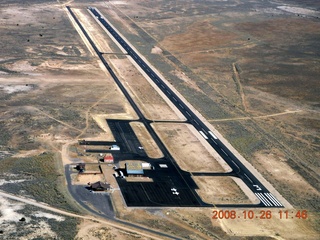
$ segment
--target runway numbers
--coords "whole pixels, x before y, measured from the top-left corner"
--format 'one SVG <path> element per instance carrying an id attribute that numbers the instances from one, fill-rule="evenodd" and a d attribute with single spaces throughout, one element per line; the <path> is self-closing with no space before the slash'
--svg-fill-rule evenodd
<path id="1" fill-rule="evenodd" d="M 257 191 L 261 191 L 262 189 L 258 186 L 260 185 L 253 185 L 256 189 Z"/>

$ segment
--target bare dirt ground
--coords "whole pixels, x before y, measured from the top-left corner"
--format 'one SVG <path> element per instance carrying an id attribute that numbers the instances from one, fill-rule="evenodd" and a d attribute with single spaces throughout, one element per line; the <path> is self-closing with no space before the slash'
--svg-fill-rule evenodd
<path id="1" fill-rule="evenodd" d="M 79 226 L 79 231 L 76 237 L 75 236 L 75 240 L 83 240 L 90 239 L 94 240 L 115 239 L 119 239 L 130 240 L 137 239 L 137 238 L 145 240 L 149 239 L 153 239 L 152 238 L 146 237 L 133 232 L 117 229 L 113 227 L 109 227 L 108 225 L 94 222 L 94 221 L 87 220 L 83 220 Z"/>
<path id="2" fill-rule="evenodd" d="M 122 1 L 95 1 L 89 2 L 108 15 L 113 23 L 125 36 L 212 125 L 222 133 L 227 139 L 295 208 L 308 210 L 308 219 L 279 219 L 276 210 L 273 218 L 268 220 L 212 219 L 212 209 L 171 209 L 159 210 L 127 209 L 119 190 L 112 194 L 117 217 L 184 238 L 195 239 L 267 238 L 278 239 L 319 239 L 319 135 L 318 38 L 319 23 L 316 2 L 288 0 L 285 5 L 281 0 L 269 1 L 214 1 L 204 4 L 200 1 L 151 1 L 139 0 L 134 2 Z M 71 146 L 80 138 L 114 140 L 104 118 L 136 119 L 136 115 L 107 72 L 101 66 L 92 50 L 70 20 L 63 4 L 70 4 L 101 50 L 108 52 L 119 52 L 116 46 L 98 26 L 85 9 L 88 5 L 87 1 L 58 1 L 53 3 L 42 0 L 31 0 L 27 4 L 12 0 L 3 0 L 0 6 L 1 57 L 0 62 L 0 160 L 13 156 L 20 158 L 38 156 L 48 151 L 60 154 L 64 165 L 77 161 L 93 161 L 89 155 L 77 160 Z M 163 100 L 126 58 L 115 54 L 106 56 L 149 119 L 161 120 L 184 120 L 171 105 Z M 181 167 L 193 171 L 227 171 L 227 166 L 223 164 L 215 154 L 207 151 L 199 135 L 181 123 L 178 128 L 163 130 L 163 139 L 173 144 L 174 134 L 182 143 L 171 150 L 176 156 Z M 230 188 L 215 188 L 227 184 L 219 179 L 198 179 L 199 194 L 209 202 L 222 200 L 227 195 L 230 202 L 255 202 L 254 196 L 245 197 L 239 187 L 230 180 Z M 77 239 L 101 239 L 110 238 L 133 239 L 141 236 L 97 223 L 91 219 L 80 224 Z M 52 226 L 42 225 L 47 231 L 39 235 L 56 237 Z M 201 156 L 210 169 L 192 163 L 189 159 L 197 159 Z M 134 126 L 141 137 L 145 136 L 144 129 Z M 152 144 L 147 138 L 145 149 L 151 148 Z M 189 144 L 193 146 L 195 152 L 190 151 Z"/>
<path id="3" fill-rule="evenodd" d="M 310 228 L 306 227 L 309 224 L 308 221 L 300 219 L 280 219 L 279 216 L 278 210 L 270 210 L 271 212 L 272 219 L 262 219 L 258 218 L 252 219 L 239 219 L 227 220 L 225 219 L 221 221 L 221 225 L 224 230 L 231 236 L 240 236 L 244 237 L 248 236 L 248 230 L 251 236 L 267 236 L 272 239 L 317 239 L 319 235 L 317 232 Z M 254 209 L 254 216 L 261 216 L 260 213 L 263 209 Z M 242 216 L 243 211 L 248 211 L 248 209 L 238 209 L 236 214 Z M 312 218 L 313 216 L 309 216 Z"/>
<path id="4" fill-rule="evenodd" d="M 106 182 L 105 181 L 103 174 L 76 174 L 76 175 L 73 180 L 72 184 L 86 185 L 88 183 L 94 183 L 98 181 Z"/>
<path id="5" fill-rule="evenodd" d="M 202 144 L 207 144 L 207 142 L 200 142 L 200 139 L 203 138 L 199 133 L 194 133 L 190 131 L 187 124 L 173 123 L 154 123 L 153 126 L 163 142 L 181 168 L 186 171 L 193 172 L 225 172 L 231 169 L 230 168 L 213 149 L 209 147 L 205 148 Z"/>
<path id="6" fill-rule="evenodd" d="M 150 158 L 159 158 L 163 157 L 163 154 L 145 127 L 142 123 L 138 122 L 131 122 L 130 124 L 139 140 L 147 154 Z"/>
<path id="7" fill-rule="evenodd" d="M 146 117 L 151 120 L 184 120 L 184 117 L 179 113 L 175 106 L 169 103 L 168 100 L 163 98 L 163 94 L 156 91 L 153 86 L 149 84 L 147 80 L 128 59 L 110 59 L 111 63 L 117 71 L 118 75 L 121 76 L 122 82 Z M 168 101 L 166 103 L 165 99 Z"/>
<path id="8" fill-rule="evenodd" d="M 197 184 L 199 188 L 197 191 L 201 197 L 203 201 L 213 204 L 218 204 L 225 203 L 230 204 L 235 203 L 259 203 L 254 195 L 254 194 L 247 190 L 246 193 L 242 191 L 233 178 L 225 177 L 199 177 L 193 176 L 193 178 Z M 249 195 L 250 199 L 246 196 Z M 250 194 L 245 194 L 248 192 Z M 245 186 L 241 186 L 242 188 Z"/>

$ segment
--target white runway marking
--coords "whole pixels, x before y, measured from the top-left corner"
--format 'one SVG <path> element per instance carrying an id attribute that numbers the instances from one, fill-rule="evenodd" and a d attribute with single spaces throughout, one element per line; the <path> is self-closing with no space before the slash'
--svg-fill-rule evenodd
<path id="1" fill-rule="evenodd" d="M 266 199 L 262 193 L 255 193 L 255 194 L 262 203 L 266 206 L 272 206 L 272 203 L 269 202 L 268 199 Z"/>
<path id="2" fill-rule="evenodd" d="M 275 206 L 284 206 L 270 193 L 265 193 L 265 196 L 271 201 L 272 201 Z"/>
<path id="3" fill-rule="evenodd" d="M 210 130 L 209 133 L 214 139 L 218 139 Z"/>

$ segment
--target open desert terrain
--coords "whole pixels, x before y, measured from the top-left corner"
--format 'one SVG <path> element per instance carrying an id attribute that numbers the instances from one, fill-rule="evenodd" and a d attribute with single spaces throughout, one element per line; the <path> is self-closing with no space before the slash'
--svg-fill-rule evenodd
<path id="1" fill-rule="evenodd" d="M 320 93 L 320 2 L 310 0 L 242 0 L 171 1 L 165 0 L 106 1 L 68 0 L 2 0 L 0 6 L 0 238 L 7 239 L 244 239 L 320 239 L 320 233 Z M 250 209 L 257 217 L 268 208 L 166 207 L 127 207 L 116 180 L 111 166 L 100 166 L 95 153 L 85 153 L 86 147 L 78 144 L 79 139 L 106 141 L 115 141 L 106 119 L 128 120 L 148 156 L 160 160 L 163 154 L 122 91 L 99 59 L 96 53 L 65 6 L 70 6 L 73 12 L 143 114 L 182 170 L 190 173 L 197 187 L 196 192 L 204 202 L 212 204 L 255 204 L 259 201 L 246 185 L 236 177 L 224 177 L 213 174 L 229 172 L 231 168 L 191 125 L 179 110 L 135 64 L 89 12 L 88 7 L 96 7 L 165 80 L 172 90 L 188 103 L 190 107 L 235 153 L 284 204 L 285 208 L 269 210 L 270 218 L 243 219 Z M 111 182 L 112 188 L 110 195 L 114 216 L 106 219 L 90 211 L 96 206 L 85 205 L 70 194 L 67 177 L 72 178 L 72 183 L 79 186 L 98 180 Z M 74 169 L 70 177 L 67 168 L 81 161 L 86 163 L 93 175 L 79 175 Z M 240 217 L 235 219 L 213 218 L 213 211 L 235 211 Z M 200 172 L 207 172 L 213 176 L 195 175 Z M 279 210 L 288 211 L 288 216 L 279 214 Z"/>

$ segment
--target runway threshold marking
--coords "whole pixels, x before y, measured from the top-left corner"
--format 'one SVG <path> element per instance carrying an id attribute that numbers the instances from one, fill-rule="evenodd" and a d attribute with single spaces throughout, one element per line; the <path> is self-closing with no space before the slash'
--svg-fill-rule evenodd
<path id="1" fill-rule="evenodd" d="M 273 204 L 261 193 L 255 193 L 255 194 L 259 199 L 259 200 L 263 202 L 264 205 L 268 206 L 272 206 Z"/>
<path id="2" fill-rule="evenodd" d="M 266 196 L 273 202 L 275 206 L 284 206 L 275 198 L 277 197 L 275 197 L 270 193 L 265 193 Z"/>
<path id="3" fill-rule="evenodd" d="M 273 200 L 273 199 L 269 197 L 265 194 L 264 194 L 267 199 L 271 202 L 272 202 L 273 205 L 278 206 L 278 203 Z"/>

